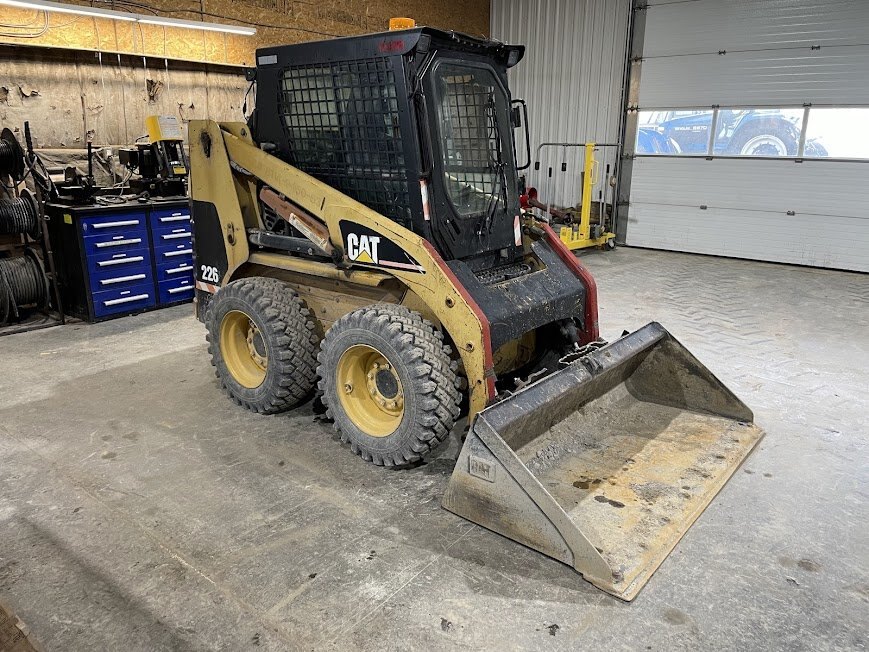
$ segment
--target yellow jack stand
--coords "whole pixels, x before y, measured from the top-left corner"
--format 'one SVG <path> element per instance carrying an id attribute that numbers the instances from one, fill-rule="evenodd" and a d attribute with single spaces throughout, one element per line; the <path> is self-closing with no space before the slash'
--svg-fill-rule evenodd
<path id="1" fill-rule="evenodd" d="M 570 250 L 593 247 L 602 247 L 611 249 L 615 247 L 615 234 L 607 231 L 595 238 L 591 238 L 591 198 L 593 186 L 599 181 L 599 163 L 594 157 L 595 143 L 585 143 L 585 162 L 583 176 L 582 202 L 579 214 L 579 222 L 571 225 L 560 225 L 558 231 L 559 237 Z"/>

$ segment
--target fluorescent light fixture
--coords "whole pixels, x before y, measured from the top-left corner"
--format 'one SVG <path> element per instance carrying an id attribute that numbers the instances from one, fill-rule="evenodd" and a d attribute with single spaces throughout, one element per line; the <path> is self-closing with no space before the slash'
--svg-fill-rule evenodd
<path id="1" fill-rule="evenodd" d="M 256 29 L 252 27 L 222 24 L 169 18 L 142 16 L 135 19 L 141 24 L 157 25 L 164 26 L 230 33 L 249 36 L 256 34 Z"/>
<path id="2" fill-rule="evenodd" d="M 10 6 L 24 9 L 48 11 L 52 12 L 74 14 L 119 20 L 130 21 L 137 21 L 136 14 L 105 9 L 86 7 L 82 7 L 44 0 L 0 0 L 0 5 Z"/>
<path id="3" fill-rule="evenodd" d="M 45 0 L 0 0 L 0 5 L 10 6 L 18 8 L 79 15 L 132 22 L 143 24 L 220 32 L 250 36 L 256 34 L 256 29 L 252 27 L 209 22 L 168 18 L 118 11 L 87 6 L 79 6 Z"/>

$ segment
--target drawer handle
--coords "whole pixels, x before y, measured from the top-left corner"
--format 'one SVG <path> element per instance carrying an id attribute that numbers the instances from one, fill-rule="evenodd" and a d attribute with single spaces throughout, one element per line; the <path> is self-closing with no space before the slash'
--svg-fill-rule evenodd
<path id="1" fill-rule="evenodd" d="M 150 298 L 148 294 L 140 294 L 127 297 L 117 299 L 109 300 L 103 302 L 105 306 L 112 306 L 146 299 Z"/>
<path id="2" fill-rule="evenodd" d="M 130 238 L 132 239 L 127 239 L 108 241 L 109 242 L 96 243 L 96 247 L 100 248 L 116 246 L 141 243 L 143 239 L 139 238 Z"/>
<path id="3" fill-rule="evenodd" d="M 134 256 L 132 257 L 115 259 L 107 261 L 103 261 L 96 263 L 99 267 L 119 265 L 122 264 L 134 262 L 141 262 L 145 259 L 141 256 Z"/>
<path id="4" fill-rule="evenodd" d="M 193 289 L 193 285 L 187 285 L 189 286 L 185 286 L 174 288 L 169 289 L 168 292 L 169 294 L 173 294 Z"/>
<path id="5" fill-rule="evenodd" d="M 183 231 L 185 232 L 178 233 L 166 234 L 162 236 L 161 235 L 162 239 L 167 240 L 176 239 L 180 238 L 191 237 L 191 232 L 187 231 Z"/>
<path id="6" fill-rule="evenodd" d="M 177 256 L 182 255 L 192 254 L 192 249 L 185 249 L 181 250 L 167 252 L 164 252 L 164 256 L 169 257 Z"/>
<path id="7" fill-rule="evenodd" d="M 138 219 L 134 220 L 130 220 L 107 222 L 97 223 L 92 225 L 92 228 L 97 229 L 111 228 L 125 226 L 134 226 L 140 223 Z"/>
<path id="8" fill-rule="evenodd" d="M 190 221 L 190 215 L 183 215 L 179 213 L 174 215 L 170 217 L 162 217 L 158 219 L 162 223 L 184 221 Z"/>
<path id="9" fill-rule="evenodd" d="M 193 265 L 184 265 L 176 268 L 168 269 L 166 271 L 167 274 L 175 274 L 193 270 Z"/>
<path id="10" fill-rule="evenodd" d="M 142 279 L 146 278 L 146 274 L 142 273 L 143 274 L 138 274 L 102 280 L 100 281 L 101 285 L 108 285 Z"/>

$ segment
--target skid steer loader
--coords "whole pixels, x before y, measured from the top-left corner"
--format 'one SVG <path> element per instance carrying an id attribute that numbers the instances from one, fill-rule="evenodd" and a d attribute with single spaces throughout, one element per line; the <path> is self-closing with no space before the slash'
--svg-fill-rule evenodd
<path id="1" fill-rule="evenodd" d="M 340 437 L 362 459 L 384 467 L 414 464 L 446 438 L 464 411 L 470 425 L 443 501 L 444 508 L 572 566 L 589 581 L 624 600 L 631 600 L 761 437 L 750 410 L 656 322 L 608 344 L 599 338 L 596 286 L 591 275 L 548 226 L 520 210 L 513 129 L 523 122 L 507 88 L 507 70 L 521 59 L 525 48 L 425 27 L 257 50 L 255 109 L 248 123 L 189 122 L 190 178 L 198 317 L 206 323 L 211 360 L 227 393 L 244 408 L 271 414 L 295 407 L 318 391 Z"/>

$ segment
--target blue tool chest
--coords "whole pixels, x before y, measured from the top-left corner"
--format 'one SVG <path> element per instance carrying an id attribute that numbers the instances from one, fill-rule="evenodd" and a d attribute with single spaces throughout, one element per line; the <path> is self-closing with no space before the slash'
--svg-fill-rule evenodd
<path id="1" fill-rule="evenodd" d="M 143 203 L 138 202 L 108 206 L 68 206 L 49 203 L 47 209 L 62 301 L 66 313 L 92 322 L 192 300 L 194 292 L 191 221 L 188 201 L 182 200 L 175 202 Z"/>
<path id="2" fill-rule="evenodd" d="M 189 204 L 182 207 L 152 209 L 149 214 L 149 224 L 152 236 L 158 303 L 167 304 L 193 300 L 194 294 L 192 232 Z"/>

